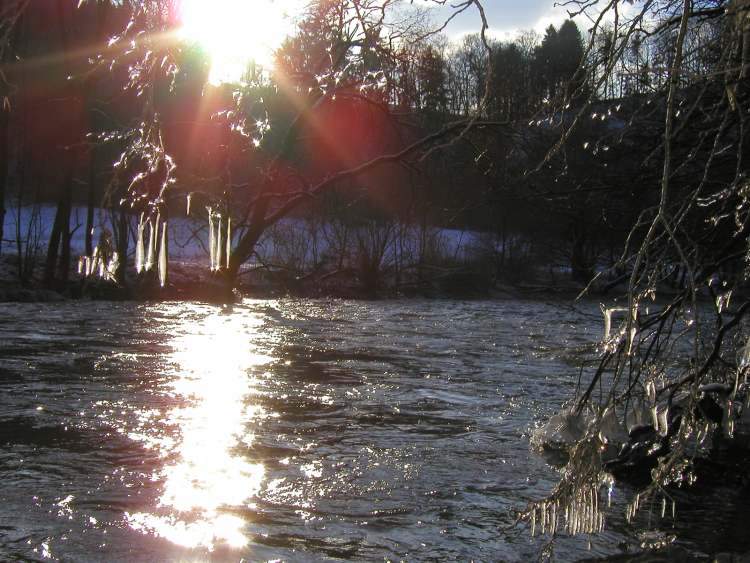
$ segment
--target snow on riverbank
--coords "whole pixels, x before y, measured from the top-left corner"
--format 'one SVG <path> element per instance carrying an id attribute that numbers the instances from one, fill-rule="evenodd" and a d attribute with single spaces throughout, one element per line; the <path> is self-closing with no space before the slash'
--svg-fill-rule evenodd
<path id="1" fill-rule="evenodd" d="M 391 224 L 350 227 L 345 236 L 332 225 L 309 222 L 303 219 L 288 218 L 281 221 L 266 232 L 257 246 L 256 255 L 247 266 L 278 265 L 302 271 L 313 268 L 325 259 L 334 260 L 343 254 L 351 261 L 357 252 L 377 250 L 382 252 L 381 266 L 396 264 L 405 265 L 426 254 L 434 261 L 457 262 L 468 260 L 483 243 L 481 233 L 452 229 L 404 227 Z M 4 238 L 1 252 L 7 256 L 17 256 L 19 237 L 21 241 L 21 255 L 32 254 L 39 265 L 43 260 L 57 209 L 51 205 L 17 208 L 9 204 L 4 223 Z M 209 236 L 208 221 L 184 217 L 170 217 L 168 224 L 170 265 L 209 269 Z M 87 208 L 78 206 L 73 208 L 71 215 L 71 255 L 75 257 L 84 254 Z M 104 229 L 113 232 L 110 215 L 104 210 L 96 209 L 94 219 L 93 244 L 97 244 Z M 133 264 L 136 250 L 137 217 L 131 219 L 128 263 Z M 17 273 L 4 262 L 0 272 L 0 280 L 14 279 Z M 235 244 L 239 233 L 235 231 L 233 239 Z"/>

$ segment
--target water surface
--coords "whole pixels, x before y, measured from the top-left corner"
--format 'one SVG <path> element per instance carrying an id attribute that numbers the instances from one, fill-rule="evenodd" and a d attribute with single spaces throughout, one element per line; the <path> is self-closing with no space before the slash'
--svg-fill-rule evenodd
<path id="1" fill-rule="evenodd" d="M 1 304 L 0 337 L 0 558 L 85 561 L 226 560 L 491 560 L 524 561 L 537 557 L 541 544 L 521 528 L 513 528 L 514 511 L 549 491 L 558 472 L 528 448 L 528 430 L 573 394 L 578 376 L 577 362 L 602 332 L 595 304 L 577 309 L 561 304 L 514 301 L 471 302 L 429 301 L 250 300 L 230 308 L 191 303 L 141 304 L 125 303 Z M 629 539 L 613 527 L 588 546 L 588 538 L 561 538 L 554 550 L 564 560 L 616 552 L 618 542 Z"/>

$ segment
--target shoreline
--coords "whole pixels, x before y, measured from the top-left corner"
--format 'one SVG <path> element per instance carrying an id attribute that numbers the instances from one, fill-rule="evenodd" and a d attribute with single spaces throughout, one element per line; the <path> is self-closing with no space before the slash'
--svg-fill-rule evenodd
<path id="1" fill-rule="evenodd" d="M 112 301 L 150 302 L 173 301 L 198 301 L 216 303 L 227 303 L 236 302 L 244 298 L 273 299 L 281 298 L 320 299 L 328 298 L 372 301 L 400 299 L 469 300 L 504 300 L 508 299 L 576 301 L 585 286 L 574 282 L 567 282 L 554 284 L 553 280 L 521 282 L 517 284 L 499 283 L 491 287 L 466 289 L 422 286 L 411 286 L 407 288 L 382 288 L 373 290 L 354 284 L 297 285 L 264 283 L 242 283 L 230 292 L 224 285 L 214 279 L 198 276 L 195 281 L 178 281 L 169 283 L 163 288 L 152 280 L 144 279 L 127 285 L 117 284 L 112 281 L 79 279 L 67 282 L 63 287 L 56 289 L 46 288 L 38 280 L 25 285 L 14 281 L 0 280 L 0 303 L 21 302 Z M 582 296 L 581 300 L 611 301 L 623 294 L 622 288 L 616 288 L 606 292 L 597 291 L 594 287 Z M 676 291 L 661 293 L 661 298 L 670 298 Z"/>
<path id="2" fill-rule="evenodd" d="M 201 283 L 170 285 L 164 288 L 143 286 L 120 286 L 105 282 L 85 285 L 77 282 L 69 282 L 62 291 L 41 287 L 37 284 L 0 284 L 0 303 L 27 303 L 38 302 L 43 303 L 77 301 L 120 301 L 143 302 L 178 301 L 197 301 L 223 303 L 236 302 L 244 298 L 270 299 L 287 298 L 314 299 L 344 299 L 372 301 L 400 299 L 477 300 L 530 299 L 548 298 L 574 300 L 578 292 L 568 288 L 515 286 L 500 286 L 484 291 L 448 291 L 431 289 L 423 290 L 419 289 L 406 291 L 387 289 L 373 291 L 350 286 L 291 289 L 281 286 L 242 284 L 228 295 L 225 288 L 217 284 Z"/>
<path id="3" fill-rule="evenodd" d="M 575 301 L 580 296 L 582 300 L 617 301 L 628 289 L 622 284 L 614 286 L 604 283 L 594 285 L 581 297 L 586 284 L 567 279 L 547 276 L 542 273 L 516 282 L 499 281 L 483 283 L 470 280 L 462 284 L 452 280 L 435 279 L 405 283 L 397 286 L 385 284 L 375 289 L 368 288 L 352 275 L 340 278 L 336 282 L 305 279 L 276 278 L 264 272 L 241 271 L 236 288 L 230 291 L 220 278 L 194 263 L 175 263 L 170 270 L 170 279 L 163 289 L 153 272 L 138 277 L 130 276 L 126 285 L 98 278 L 83 278 L 78 276 L 54 289 L 43 286 L 38 274 L 30 282 L 23 284 L 18 281 L 7 255 L 0 257 L 0 303 L 18 302 L 113 301 L 152 302 L 171 301 L 197 301 L 223 304 L 236 302 L 243 298 L 273 299 L 284 298 L 375 300 L 409 299 L 462 300 L 503 300 L 507 299 Z M 662 287 L 658 300 L 669 299 L 678 293 L 676 288 Z M 701 300 L 709 300 L 709 295 L 700 295 Z"/>

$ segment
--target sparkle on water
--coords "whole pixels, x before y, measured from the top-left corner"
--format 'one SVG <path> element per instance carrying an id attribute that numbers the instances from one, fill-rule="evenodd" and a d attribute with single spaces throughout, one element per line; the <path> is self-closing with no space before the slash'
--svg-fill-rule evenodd
<path id="1" fill-rule="evenodd" d="M 274 359 L 259 353 L 254 338 L 262 321 L 258 316 L 227 315 L 217 312 L 198 321 L 187 321 L 180 327 L 171 344 L 174 351 L 169 360 L 175 370 L 175 377 L 168 385 L 168 394 L 174 397 L 177 406 L 169 413 L 168 419 L 178 430 L 181 440 L 172 446 L 153 436 L 130 436 L 144 442 L 147 447 L 161 450 L 160 454 L 176 461 L 166 464 L 154 478 L 165 483 L 159 506 L 163 513 L 138 513 L 129 515 L 129 523 L 134 529 L 153 534 L 185 547 L 212 547 L 218 542 L 241 548 L 249 542 L 243 531 L 246 522 L 240 517 L 221 512 L 227 508 L 242 506 L 259 491 L 264 477 L 264 466 L 250 463 L 235 451 L 240 445 L 249 446 L 253 443 L 252 423 L 264 415 L 264 410 L 251 401 L 256 381 L 253 375 L 255 369 Z"/>

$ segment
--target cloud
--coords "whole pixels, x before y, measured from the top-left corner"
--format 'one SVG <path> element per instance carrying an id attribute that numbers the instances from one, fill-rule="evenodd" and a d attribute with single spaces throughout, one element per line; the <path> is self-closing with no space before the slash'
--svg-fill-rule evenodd
<path id="1" fill-rule="evenodd" d="M 554 0 L 484 0 L 483 5 L 490 29 L 489 34 L 495 38 L 502 39 L 512 37 L 522 30 L 532 29 L 542 33 L 550 24 L 559 27 L 569 16 L 564 8 L 554 6 Z M 481 27 L 481 19 L 476 7 L 472 7 L 454 18 L 447 29 L 447 34 L 452 37 L 458 37 L 479 31 Z M 433 15 L 436 21 L 441 23 L 453 12 L 448 6 L 433 8 Z M 586 26 L 584 21 L 578 21 L 579 25 L 583 30 Z"/>

